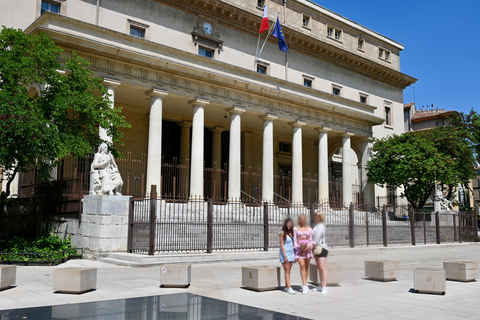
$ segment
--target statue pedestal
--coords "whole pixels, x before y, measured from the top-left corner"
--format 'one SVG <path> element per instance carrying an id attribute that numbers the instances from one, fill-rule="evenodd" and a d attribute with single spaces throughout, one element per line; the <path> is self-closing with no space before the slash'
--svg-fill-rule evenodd
<path id="1" fill-rule="evenodd" d="M 83 210 L 81 223 L 78 236 L 72 238 L 72 245 L 76 247 L 82 247 L 84 250 L 84 256 L 92 258 L 96 258 L 103 252 L 127 252 L 129 207 L 131 202 L 130 197 L 126 196 L 104 195 L 85 195 L 83 202 Z"/>

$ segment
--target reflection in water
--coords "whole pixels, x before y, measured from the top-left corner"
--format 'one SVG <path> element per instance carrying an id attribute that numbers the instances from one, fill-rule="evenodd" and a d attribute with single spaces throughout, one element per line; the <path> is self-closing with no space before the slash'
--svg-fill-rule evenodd
<path id="1" fill-rule="evenodd" d="M 0 311 L 0 320 L 26 319 L 33 320 L 49 320 L 56 319 L 67 320 L 80 319 L 125 320 L 155 320 L 163 319 L 180 320 L 203 319 L 216 319 L 241 320 L 246 319 L 279 320 L 302 319 L 297 317 L 266 310 L 186 293 L 125 299 L 76 304 Z"/>

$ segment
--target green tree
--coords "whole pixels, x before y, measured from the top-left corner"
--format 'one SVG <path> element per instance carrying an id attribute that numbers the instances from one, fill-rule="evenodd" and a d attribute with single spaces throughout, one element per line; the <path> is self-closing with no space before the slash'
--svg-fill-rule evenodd
<path id="1" fill-rule="evenodd" d="M 462 126 L 448 125 L 417 132 L 410 132 L 400 135 L 394 135 L 380 139 L 375 139 L 372 149 L 372 156 L 367 165 L 369 182 L 394 188 L 403 187 L 402 195 L 416 208 L 422 208 L 434 190 L 437 182 L 450 186 L 450 191 L 460 183 L 467 185 L 469 181 L 474 175 L 474 166 L 475 162 L 474 153 L 468 141 L 469 133 Z"/>
<path id="2" fill-rule="evenodd" d="M 47 36 L 43 34 L 36 36 L 26 35 L 22 31 L 3 27 L 0 33 L 0 163 L 5 169 L 3 178 L 7 180 L 7 189 L 2 195 L 3 199 L 9 195 L 11 182 L 18 172 L 24 172 L 32 165 L 37 168 L 41 177 L 46 181 L 50 176 L 51 170 L 59 164 L 59 159 L 69 155 L 80 157 L 91 152 L 100 142 L 98 135 L 98 125 L 106 128 L 114 143 L 121 144 L 122 133 L 120 128 L 129 126 L 118 108 L 111 108 L 106 89 L 102 86 L 102 80 L 93 77 L 86 61 L 74 53 L 69 57 L 62 56 L 62 50 Z M 37 96 L 31 92 L 34 87 L 43 88 Z M 113 144 L 109 144 L 112 151 L 118 156 Z"/>
<path id="3" fill-rule="evenodd" d="M 452 117 L 451 121 L 452 125 L 461 127 L 467 132 L 469 145 L 474 151 L 477 162 L 480 163 L 480 114 L 472 109 L 469 113 L 458 113 Z"/>

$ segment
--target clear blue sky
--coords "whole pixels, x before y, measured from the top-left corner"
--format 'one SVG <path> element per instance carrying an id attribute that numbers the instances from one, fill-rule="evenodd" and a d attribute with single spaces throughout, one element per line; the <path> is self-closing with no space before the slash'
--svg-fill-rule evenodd
<path id="1" fill-rule="evenodd" d="M 408 0 L 396 1 L 374 0 L 312 0 L 322 6 L 403 44 L 406 48 L 401 53 L 401 71 L 418 79 L 414 85 L 416 93 L 416 107 L 433 104 L 437 107 L 468 112 L 471 108 L 480 112 L 480 0 Z M 404 90 L 404 103 L 410 102 L 414 99 L 412 86 Z"/>

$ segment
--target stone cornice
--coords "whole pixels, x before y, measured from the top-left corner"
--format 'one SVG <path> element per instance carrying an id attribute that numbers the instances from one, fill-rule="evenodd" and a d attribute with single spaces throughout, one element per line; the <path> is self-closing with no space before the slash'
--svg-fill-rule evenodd
<path id="1" fill-rule="evenodd" d="M 403 89 L 409 86 L 418 80 L 407 75 L 371 60 L 354 54 L 308 35 L 304 34 L 285 26 L 281 27 L 290 49 L 295 50 L 321 60 L 355 72 L 384 83 Z M 243 32 L 254 35 L 258 34 L 259 23 L 261 20 L 258 15 L 222 2 L 214 0 L 154 0 L 190 13 L 205 17 Z M 275 43 L 277 40 L 271 37 L 270 42 Z"/>

